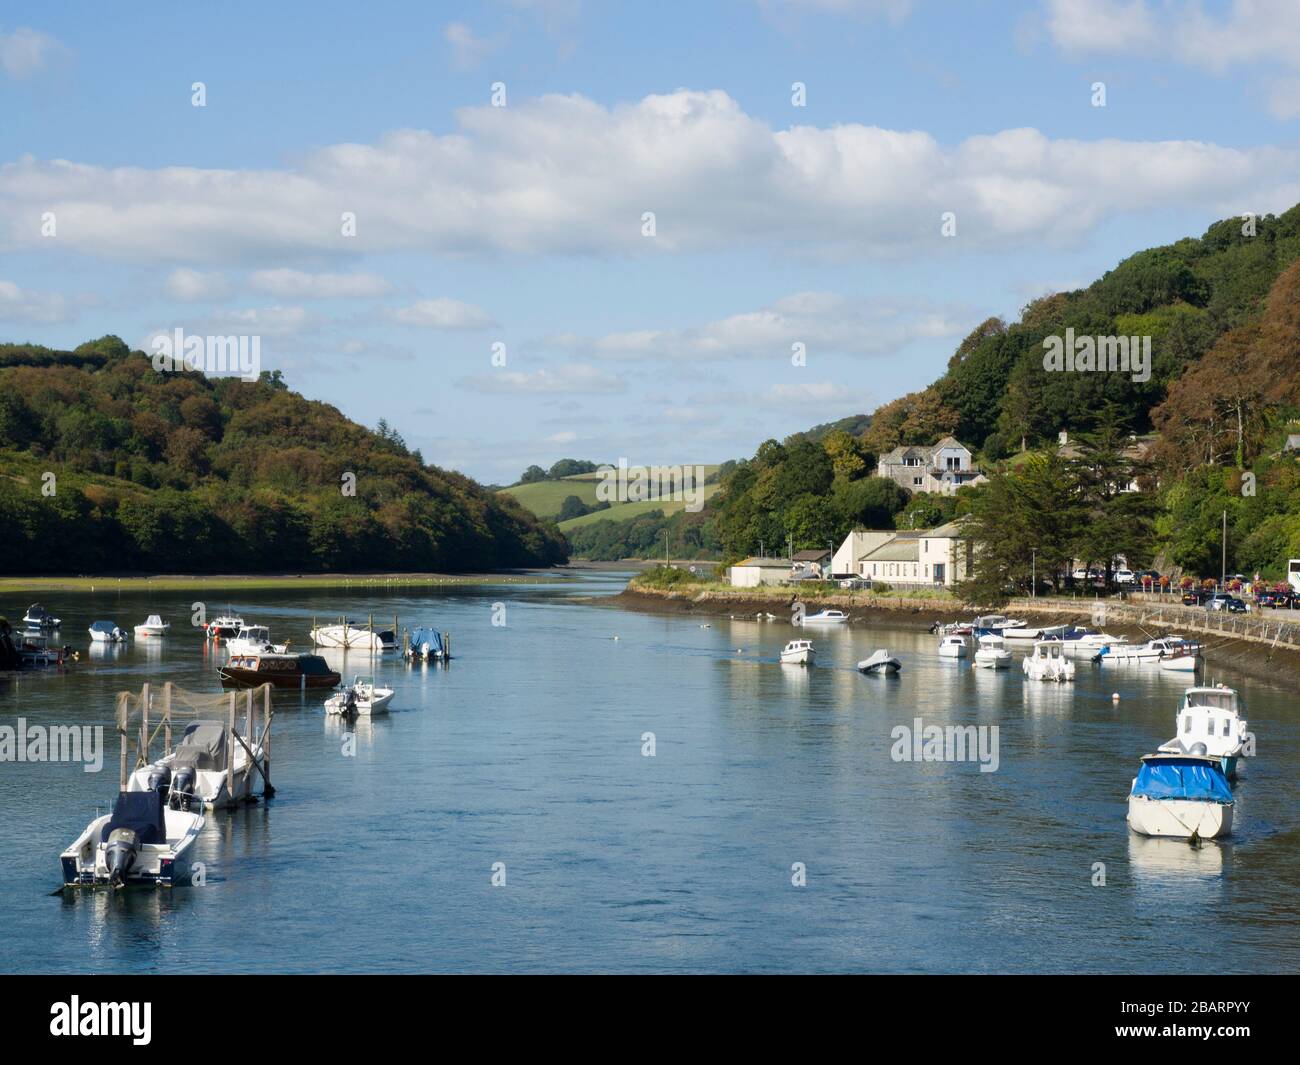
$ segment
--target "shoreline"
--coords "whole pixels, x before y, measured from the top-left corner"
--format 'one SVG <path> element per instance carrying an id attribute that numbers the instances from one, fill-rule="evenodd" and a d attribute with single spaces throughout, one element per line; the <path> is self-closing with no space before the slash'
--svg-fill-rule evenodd
<path id="1" fill-rule="evenodd" d="M 574 566 L 564 566 L 552 570 L 513 570 L 493 573 L 443 574 L 438 573 L 386 574 L 301 574 L 122 575 L 14 576 L 0 577 L 0 594 L 40 594 L 54 592 L 84 592 L 177 591 L 190 589 L 237 590 L 335 589 L 364 591 L 386 589 L 394 590 L 512 583 L 533 584 L 572 579 Z"/>
<path id="2" fill-rule="evenodd" d="M 1147 625 L 1117 617 L 1106 623 L 1105 632 L 1126 636 L 1132 642 L 1143 642 L 1164 632 L 1182 631 L 1191 638 L 1200 638 L 1205 666 L 1199 683 L 1210 683 L 1213 670 L 1230 670 L 1289 691 L 1300 681 L 1300 648 L 1194 631 L 1176 621 L 1158 626 Z M 681 590 L 634 588 L 630 585 L 617 595 L 590 601 L 594 604 L 648 613 L 747 618 L 759 612 L 776 614 L 778 622 L 789 618 L 789 604 L 799 597 L 789 588 L 774 588 L 766 594 L 753 595 L 754 589 L 699 589 Z M 876 596 L 868 603 L 861 594 L 830 594 L 807 597 L 807 606 L 842 608 L 852 623 L 887 622 L 895 627 L 925 630 L 936 620 L 946 621 L 973 616 L 974 609 L 955 597 L 906 597 Z M 1031 614 L 1044 625 L 1063 624 L 1092 625 L 1090 600 L 1075 610 L 1052 605 L 1043 607 L 1019 601 L 1005 608 L 1014 614 Z M 1140 667 L 1113 667 L 1117 670 Z"/>

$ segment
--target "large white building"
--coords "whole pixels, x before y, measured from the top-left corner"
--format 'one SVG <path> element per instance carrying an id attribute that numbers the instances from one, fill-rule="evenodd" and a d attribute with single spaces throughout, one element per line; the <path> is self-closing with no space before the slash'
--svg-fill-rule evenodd
<path id="1" fill-rule="evenodd" d="M 835 556 L 834 572 L 838 576 L 853 576 L 897 586 L 950 588 L 969 577 L 973 566 L 973 543 L 961 535 L 961 523 L 959 519 L 928 531 L 887 531 L 857 530 L 848 536 Z"/>

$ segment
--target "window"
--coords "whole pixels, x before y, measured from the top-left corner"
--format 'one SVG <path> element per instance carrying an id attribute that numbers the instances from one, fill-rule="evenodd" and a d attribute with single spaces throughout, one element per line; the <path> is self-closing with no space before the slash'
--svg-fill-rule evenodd
<path id="1" fill-rule="evenodd" d="M 919 477 L 915 477 L 913 481 L 914 486 L 921 486 L 923 483 L 923 478 Z"/>
<path id="2" fill-rule="evenodd" d="M 1213 737 L 1214 733 L 1214 719 L 1211 717 L 1207 719 L 1207 734 Z"/>
<path id="3" fill-rule="evenodd" d="M 959 455 L 950 455 L 945 457 L 945 468 L 949 470 L 957 470 L 961 469 L 961 459 Z"/>
<path id="4" fill-rule="evenodd" d="M 1223 725 L 1223 730 L 1222 734 L 1225 738 L 1230 736 L 1230 721 L 1225 718 Z"/>
<path id="5" fill-rule="evenodd" d="M 1192 731 L 1192 718 L 1189 716 L 1185 718 L 1183 732 L 1190 734 Z"/>

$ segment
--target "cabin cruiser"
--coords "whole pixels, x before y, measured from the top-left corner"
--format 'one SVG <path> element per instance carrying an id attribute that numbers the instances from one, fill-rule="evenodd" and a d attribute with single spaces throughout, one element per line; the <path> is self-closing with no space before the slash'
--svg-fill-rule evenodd
<path id="1" fill-rule="evenodd" d="M 1235 777 L 1247 736 L 1247 722 L 1239 714 L 1239 695 L 1233 688 L 1220 687 L 1193 687 L 1186 690 L 1176 718 L 1177 736 L 1158 748 L 1159 753 L 1202 756 L 1219 762 L 1226 777 Z"/>
<path id="2" fill-rule="evenodd" d="M 209 638 L 228 638 L 236 636 L 245 626 L 244 620 L 240 617 L 229 614 L 225 614 L 214 619 L 205 627 Z"/>
<path id="3" fill-rule="evenodd" d="M 978 648 L 974 657 L 976 666 L 983 668 L 1001 669 L 1009 667 L 1012 655 L 1005 647 L 1004 637 L 998 635 L 986 634 L 978 638 Z"/>
<path id="4" fill-rule="evenodd" d="M 827 609 L 816 614 L 804 616 L 803 624 L 833 624 L 844 623 L 848 621 L 848 616 L 842 611 L 835 609 Z"/>
<path id="5" fill-rule="evenodd" d="M 53 616 L 41 604 L 32 604 L 28 609 L 22 620 L 28 628 L 44 630 L 60 628 L 61 619 Z"/>
<path id="6" fill-rule="evenodd" d="M 269 627 L 258 625 L 241 625 L 236 635 L 225 642 L 230 655 L 254 655 L 264 653 L 285 654 L 288 644 L 275 645 L 271 642 Z"/>
<path id="7" fill-rule="evenodd" d="M 812 641 L 805 639 L 796 639 L 790 641 L 780 653 L 780 661 L 784 664 L 809 665 L 815 664 L 816 653 Z"/>
<path id="8" fill-rule="evenodd" d="M 172 886 L 189 882 L 191 871 L 190 852 L 205 822 L 200 801 L 197 811 L 182 807 L 179 794 L 154 791 L 120 791 L 111 814 L 95 818 L 71 846 L 60 855 L 64 886 L 77 886 L 148 884 Z"/>
<path id="9" fill-rule="evenodd" d="M 257 654 L 234 654 L 219 671 L 223 687 L 254 687 L 268 683 L 277 688 L 335 688 L 341 680 L 340 674 L 330 669 L 324 658 L 311 654 L 293 654 L 265 652 Z"/>
<path id="10" fill-rule="evenodd" d="M 205 805 L 212 808 L 232 806 L 250 799 L 253 779 L 264 762 L 264 751 L 253 738 L 243 741 L 232 735 L 226 724 L 213 720 L 199 720 L 188 724 L 181 739 L 171 754 L 132 773 L 127 782 L 127 792 L 148 792 L 160 790 L 176 798 L 180 808 L 188 810 L 197 803 L 199 810 Z"/>
<path id="11" fill-rule="evenodd" d="M 1210 757 L 1187 754 L 1156 753 L 1144 756 L 1138 776 L 1134 779 L 1128 801 L 1127 821 L 1132 830 L 1142 835 L 1188 839 L 1213 839 L 1231 834 L 1234 800 L 1229 782 L 1218 760 Z"/>
<path id="12" fill-rule="evenodd" d="M 1196 657 L 1200 655 L 1200 644 L 1178 635 L 1172 635 L 1155 639 L 1140 645 L 1110 645 L 1103 647 L 1093 659 L 1094 662 L 1128 664 L 1155 663 L 1166 658 Z"/>
<path id="13" fill-rule="evenodd" d="M 941 640 L 938 650 L 939 656 L 955 658 L 965 658 L 968 654 L 968 643 L 964 636 L 952 634 L 944 636 Z"/>
<path id="14" fill-rule="evenodd" d="M 440 633 L 430 628 L 417 628 L 411 633 L 405 655 L 406 659 L 427 661 L 441 659 L 447 656 L 442 637 Z"/>
<path id="15" fill-rule="evenodd" d="M 1054 682 L 1069 682 L 1074 680 L 1075 670 L 1074 662 L 1066 655 L 1062 643 L 1056 640 L 1038 640 L 1034 644 L 1032 653 L 1023 660 L 1022 669 L 1027 679 Z"/>
<path id="16" fill-rule="evenodd" d="M 111 621 L 102 620 L 92 623 L 88 630 L 92 641 L 102 643 L 122 643 L 127 641 L 127 633 Z"/>
<path id="17" fill-rule="evenodd" d="M 134 630 L 137 637 L 165 636 L 170 627 L 170 623 L 163 621 L 159 614 L 150 614 L 144 623 L 135 626 Z"/>
<path id="18" fill-rule="evenodd" d="M 856 668 L 864 674 L 891 674 L 899 672 L 901 668 L 901 663 L 898 658 L 891 656 L 887 649 L 879 649 L 867 659 L 859 662 Z"/>
<path id="19" fill-rule="evenodd" d="M 325 710 L 327 714 L 356 715 L 373 715 L 386 712 L 394 694 L 394 689 L 386 687 L 376 687 L 373 677 L 356 676 L 351 686 L 325 700 Z"/>
<path id="20" fill-rule="evenodd" d="M 314 646 L 321 648 L 336 648 L 381 651 L 398 649 L 397 635 L 391 630 L 373 630 L 356 626 L 346 622 L 339 624 L 314 628 L 309 632 Z"/>

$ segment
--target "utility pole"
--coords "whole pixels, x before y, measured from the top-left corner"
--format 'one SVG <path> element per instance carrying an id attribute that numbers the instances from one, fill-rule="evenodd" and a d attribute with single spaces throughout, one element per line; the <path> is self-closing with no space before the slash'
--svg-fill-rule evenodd
<path id="1" fill-rule="evenodd" d="M 1031 598 L 1036 598 L 1036 547 L 1031 550 Z"/>
<path id="2" fill-rule="evenodd" d="M 1222 543 L 1221 575 L 1220 590 L 1223 590 L 1226 585 L 1226 553 L 1227 515 L 1226 508 L 1223 512 Z"/>

